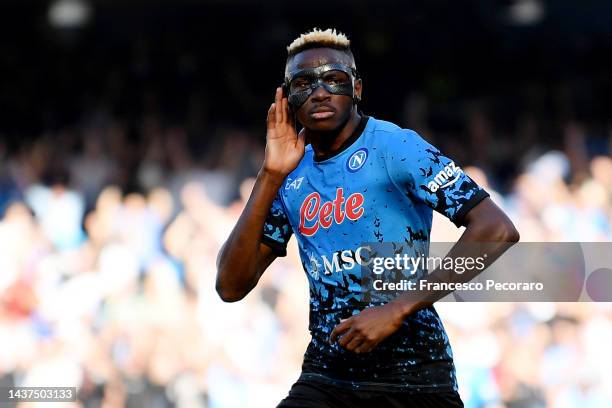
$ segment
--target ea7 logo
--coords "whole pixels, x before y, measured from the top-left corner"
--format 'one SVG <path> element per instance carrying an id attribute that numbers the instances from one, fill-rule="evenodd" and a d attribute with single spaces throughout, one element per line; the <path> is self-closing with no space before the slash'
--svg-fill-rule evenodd
<path id="1" fill-rule="evenodd" d="M 300 177 L 294 180 L 288 178 L 286 184 L 285 189 L 295 189 L 295 190 L 299 189 L 303 181 L 303 177 Z"/>
<path id="2" fill-rule="evenodd" d="M 433 180 L 429 182 L 427 186 L 431 192 L 435 192 L 439 189 L 447 187 L 455 183 L 459 180 L 460 176 L 463 172 L 461 168 L 455 165 L 456 164 L 452 161 L 447 165 L 435 175 Z"/>

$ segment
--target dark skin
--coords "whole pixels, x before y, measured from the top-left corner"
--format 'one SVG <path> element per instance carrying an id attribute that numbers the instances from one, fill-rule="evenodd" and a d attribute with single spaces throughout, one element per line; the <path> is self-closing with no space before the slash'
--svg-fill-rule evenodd
<path id="1" fill-rule="evenodd" d="M 297 119 L 306 127 L 296 135 L 293 115 L 289 113 L 288 101 L 279 86 L 275 93 L 275 99 L 268 111 L 266 145 L 264 162 L 259 172 L 250 197 L 236 225 L 218 255 L 216 289 L 221 298 L 228 302 L 238 301 L 248 294 L 255 286 L 266 269 L 277 257 L 268 246 L 260 242 L 264 222 L 276 194 L 286 176 L 296 167 L 303 156 L 307 137 L 314 149 L 316 155 L 320 156 L 337 150 L 352 133 L 359 123 L 360 117 L 350 97 L 330 94 L 321 87 L 315 90 L 310 97 L 296 113 Z M 337 50 L 325 48 L 306 50 L 287 61 L 287 69 L 314 67 L 327 63 L 338 62 L 348 65 L 353 65 L 352 57 Z M 309 112 L 323 106 L 335 111 L 334 116 L 322 120 L 316 120 L 309 116 Z M 355 82 L 355 92 L 357 97 L 361 97 L 361 80 Z"/>
<path id="2" fill-rule="evenodd" d="M 296 112 L 297 119 L 305 128 L 297 135 L 292 115 L 289 110 L 287 98 L 283 97 L 281 88 L 277 88 L 274 102 L 269 108 L 267 122 L 267 141 L 264 162 L 250 197 L 235 227 L 220 251 L 217 260 L 217 292 L 224 301 L 231 302 L 240 300 L 253 289 L 266 269 L 277 257 L 270 248 L 260 242 L 264 223 L 273 200 L 287 175 L 296 168 L 304 154 L 306 139 L 311 143 L 315 154 L 320 157 L 335 152 L 353 132 L 361 119 L 351 97 L 343 95 L 333 95 L 320 86 Z M 368 352 L 398 330 L 409 315 L 430 305 L 445 294 L 435 293 L 424 299 L 413 299 L 401 296 L 382 306 L 366 308 L 358 314 L 340 322 L 331 333 L 330 342 L 337 342 L 348 350 L 358 353 Z M 509 219 L 490 199 L 486 198 L 468 212 L 464 219 L 466 230 L 448 256 L 465 256 L 468 251 L 461 246 L 465 243 L 478 242 L 494 242 L 487 252 L 490 264 L 507 249 L 510 243 L 518 241 L 518 233 Z M 304 51 L 288 60 L 286 69 L 291 71 L 331 63 L 353 64 L 352 56 L 341 51 L 327 48 L 317 48 Z M 321 109 L 334 113 L 324 118 L 314 117 L 312 112 Z M 356 97 L 361 98 L 362 86 L 361 79 L 354 82 Z M 449 281 L 450 277 L 440 274 L 439 279 Z M 465 274 L 460 278 L 469 280 L 475 277 Z M 468 256 L 479 256 L 470 252 Z"/>
<path id="3" fill-rule="evenodd" d="M 451 291 L 420 292 L 417 299 L 412 293 L 407 293 L 382 306 L 367 308 L 357 315 L 344 320 L 334 328 L 330 336 L 330 342 L 338 341 L 341 346 L 356 353 L 363 353 L 371 351 L 382 341 L 398 330 L 406 318 L 417 311 L 430 306 L 436 301 L 447 295 Z M 485 268 L 490 265 L 515 243 L 519 241 L 520 236 L 509 218 L 489 198 L 485 198 L 465 215 L 464 221 L 465 231 L 457 242 L 446 256 L 447 258 L 468 257 L 482 257 L 486 252 Z M 452 272 L 440 270 L 434 270 L 426 279 L 431 282 L 468 282 L 478 275 L 482 270 L 459 274 Z"/>
<path id="4" fill-rule="evenodd" d="M 308 99 L 296 112 L 297 119 L 304 127 L 304 131 L 317 156 L 327 155 L 336 151 L 353 132 L 360 122 L 361 118 L 351 97 L 343 95 L 335 95 L 326 91 L 323 87 L 319 87 L 312 93 Z M 335 49 L 325 48 L 314 48 L 302 52 L 296 55 L 287 62 L 286 71 L 291 72 L 306 68 L 316 67 L 327 64 L 340 62 L 348 66 L 355 66 L 352 58 L 344 52 Z M 331 110 L 334 114 L 330 118 L 322 119 L 315 119 L 310 114 L 317 109 Z M 354 82 L 355 95 L 360 100 L 362 92 L 362 81 L 358 79 Z"/>

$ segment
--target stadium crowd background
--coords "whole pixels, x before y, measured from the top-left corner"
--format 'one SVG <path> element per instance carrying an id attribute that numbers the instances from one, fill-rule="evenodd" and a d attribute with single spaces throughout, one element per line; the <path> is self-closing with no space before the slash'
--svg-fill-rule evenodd
<path id="1" fill-rule="evenodd" d="M 214 290 L 216 254 L 239 215 L 263 156 L 266 106 L 282 76 L 284 45 L 313 22 L 278 3 L 265 7 L 243 2 L 144 6 L 136 0 L 120 7 L 111 1 L 93 2 L 93 16 L 87 27 L 53 28 L 46 20 L 48 8 L 9 2 L 0 11 L 3 84 L 0 109 L 0 385 L 78 386 L 80 407 L 267 407 L 276 405 L 297 377 L 307 341 L 307 286 L 294 243 L 287 257 L 276 261 L 250 296 L 236 304 L 222 304 Z M 539 22 L 510 21 L 512 1 L 496 10 L 489 2 L 469 1 L 465 7 L 442 7 L 441 2 L 418 2 L 409 9 L 383 0 L 375 10 L 360 1 L 346 12 L 344 1 L 332 6 L 320 25 L 337 24 L 351 35 L 365 84 L 364 112 L 414 129 L 455 159 L 490 192 L 516 223 L 523 241 L 612 241 L 612 105 L 611 50 L 610 7 L 596 1 L 575 11 L 565 2 L 530 2 L 546 6 Z M 442 303 L 437 306 L 453 344 L 461 392 L 468 408 L 607 407 L 612 403 L 612 307 L 606 303 Z M 437 216 L 431 240 L 452 242 L 461 232 Z"/>

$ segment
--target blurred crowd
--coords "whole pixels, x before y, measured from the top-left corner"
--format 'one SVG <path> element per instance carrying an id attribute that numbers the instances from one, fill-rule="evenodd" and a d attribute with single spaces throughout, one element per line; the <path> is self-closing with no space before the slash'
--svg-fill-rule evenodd
<path id="1" fill-rule="evenodd" d="M 95 407 L 271 407 L 281 399 L 298 376 L 307 341 L 308 290 L 294 242 L 286 258 L 277 259 L 248 298 L 232 305 L 221 302 L 214 290 L 216 255 L 242 210 L 263 157 L 263 138 L 237 128 L 221 128 L 206 152 L 193 151 L 185 127 L 164 124 L 156 115 L 144 115 L 136 128 L 101 110 L 85 117 L 79 125 L 51 131 L 15 146 L 0 142 L 0 303 L 0 386 L 77 386 L 79 400 L 70 406 Z M 606 303 L 472 304 L 440 303 L 438 307 L 454 347 L 461 393 L 468 407 L 608 407 L 612 402 L 612 375 L 607 365 L 612 359 L 612 308 Z M 553 151 L 538 142 L 538 124 L 529 119 L 520 125 L 514 138 L 496 138 L 496 127 L 481 110 L 469 111 L 463 143 L 454 135 L 430 129 L 419 96 L 408 97 L 404 121 L 461 163 L 469 174 L 490 192 L 494 201 L 510 215 L 525 241 L 612 241 L 612 163 L 609 136 L 592 138 L 586 124 L 568 122 L 561 130 L 560 140 Z M 462 231 L 436 215 L 431 240 L 454 241 Z M 502 171 L 509 161 L 517 172 Z"/>
<path id="2" fill-rule="evenodd" d="M 262 145 L 238 130 L 228 130 L 218 151 L 207 161 L 194 160 L 181 127 L 164 127 L 152 117 L 142 122 L 142 144 L 131 142 L 125 128 L 119 121 L 98 118 L 84 127 L 43 135 L 10 154 L 0 146 L 0 174 L 2 217 L 0 223 L 0 344 L 0 386 L 75 386 L 79 388 L 77 407 L 267 407 L 276 405 L 297 377 L 307 341 L 307 283 L 293 242 L 287 258 L 278 259 L 247 298 L 235 304 L 222 303 L 214 291 L 216 255 L 241 211 L 262 158 Z M 612 376 L 607 366 L 612 359 L 612 307 L 605 303 L 475 304 L 439 303 L 439 308 L 455 351 L 461 393 L 468 407 L 605 407 L 612 403 Z M 495 177 L 476 161 L 466 171 L 490 191 L 493 198 L 515 221 L 524 241 L 612 241 L 612 160 L 606 152 L 589 157 L 580 146 L 580 127 L 574 124 L 568 130 L 572 149 L 531 153 L 503 192 L 497 192 Z M 448 222 L 436 216 L 432 237 L 436 241 L 452 241 L 461 233 Z"/>
<path id="3" fill-rule="evenodd" d="M 76 386 L 78 402 L 55 406 L 96 407 L 265 408 L 275 406 L 299 375 L 303 353 L 308 343 L 308 287 L 293 240 L 286 257 L 275 261 L 252 293 L 239 303 L 223 304 L 214 290 L 216 255 L 241 212 L 264 156 L 265 109 L 282 77 L 286 44 L 301 31 L 312 28 L 312 14 L 297 13 L 292 3 L 194 2 L 96 2 L 91 25 L 78 29 L 54 29 L 46 23 L 48 2 L 15 2 L 0 11 L 0 61 L 4 80 L 0 105 L 0 386 Z M 383 2 L 374 8 L 366 2 L 326 2 L 316 21 L 346 30 L 354 45 L 364 84 L 363 112 L 417 131 L 463 167 L 513 219 L 524 241 L 612 241 L 612 123 L 608 106 L 612 106 L 610 7 L 605 1 L 578 8 L 561 2 L 545 2 L 549 13 L 541 26 L 510 28 L 500 9 L 515 2 L 470 1 L 466 2 Z M 461 394 L 468 408 L 612 407 L 612 307 L 605 303 L 441 303 L 437 305 L 454 347 Z M 435 214 L 432 241 L 455 241 L 462 232 L 444 218 Z"/>

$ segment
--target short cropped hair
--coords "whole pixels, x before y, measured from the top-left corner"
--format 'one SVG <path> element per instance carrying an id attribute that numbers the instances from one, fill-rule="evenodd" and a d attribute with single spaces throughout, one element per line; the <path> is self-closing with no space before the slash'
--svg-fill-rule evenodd
<path id="1" fill-rule="evenodd" d="M 346 35 L 331 28 L 324 30 L 314 28 L 312 31 L 302 34 L 297 38 L 287 47 L 288 59 L 305 50 L 313 48 L 332 48 L 347 52 L 352 58 L 352 53 L 350 47 L 350 42 Z"/>

